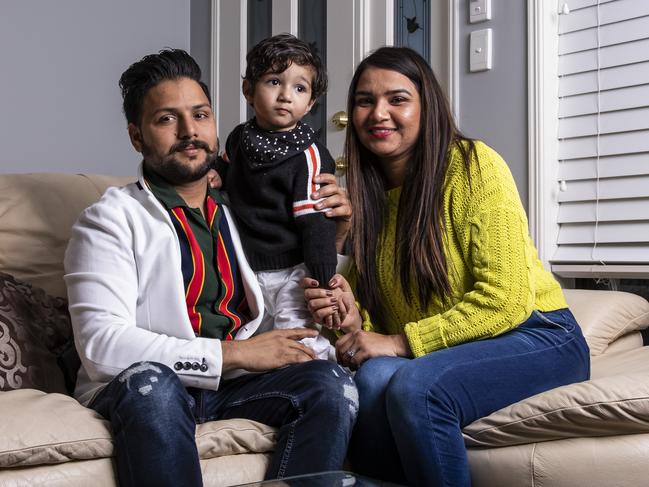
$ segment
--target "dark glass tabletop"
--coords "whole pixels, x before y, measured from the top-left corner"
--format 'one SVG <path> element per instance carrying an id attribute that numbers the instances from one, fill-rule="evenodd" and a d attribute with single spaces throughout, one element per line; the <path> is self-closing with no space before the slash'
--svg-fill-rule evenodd
<path id="1" fill-rule="evenodd" d="M 324 472 L 298 476 L 275 480 L 270 480 L 245 484 L 236 487 L 336 487 L 401 487 L 397 484 L 373 479 L 349 472 L 343 471 L 335 471 L 331 472 Z"/>

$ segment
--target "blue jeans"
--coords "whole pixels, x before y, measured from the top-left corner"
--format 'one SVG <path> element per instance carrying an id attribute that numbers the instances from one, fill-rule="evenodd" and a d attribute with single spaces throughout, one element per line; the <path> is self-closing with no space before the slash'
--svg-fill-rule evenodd
<path id="1" fill-rule="evenodd" d="M 530 318 L 513 330 L 498 337 L 468 343 L 437 351 L 416 359 L 385 357 L 370 359 L 361 366 L 355 377 L 360 399 L 360 409 L 350 446 L 350 459 L 355 470 L 363 474 L 410 485 L 467 487 L 471 485 L 467 455 L 461 431 L 464 426 L 499 409 L 538 393 L 563 385 L 588 379 L 590 372 L 589 350 L 578 325 L 568 308 L 547 313 L 533 312 Z"/>
<path id="2" fill-rule="evenodd" d="M 328 361 L 314 360 L 261 374 L 249 375 L 221 383 L 218 391 L 185 388 L 172 370 L 164 365 L 152 362 L 141 362 L 134 364 L 114 378 L 89 405 L 112 423 L 118 480 L 121 486 L 201 486 L 202 481 L 195 436 L 196 423 L 219 419 L 240 418 L 250 419 L 278 428 L 277 444 L 266 474 L 267 479 L 331 470 L 341 470 L 358 408 L 357 390 L 352 379 L 344 369 Z"/>

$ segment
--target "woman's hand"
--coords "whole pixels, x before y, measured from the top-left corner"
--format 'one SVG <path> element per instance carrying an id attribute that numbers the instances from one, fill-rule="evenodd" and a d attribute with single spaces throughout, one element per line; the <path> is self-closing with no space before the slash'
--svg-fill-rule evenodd
<path id="1" fill-rule="evenodd" d="M 342 330 L 346 333 L 361 329 L 362 320 L 349 284 L 341 275 L 336 274 L 329 283 L 331 289 L 318 288 L 319 284 L 316 280 L 309 278 L 304 278 L 302 284 L 308 308 L 315 322 L 333 330 Z"/>
<path id="2" fill-rule="evenodd" d="M 338 254 L 342 252 L 350 227 L 352 212 L 351 204 L 345 189 L 337 185 L 335 175 L 324 173 L 314 177 L 314 182 L 321 185 L 319 190 L 311 194 L 311 198 L 315 200 L 324 199 L 315 205 L 315 208 L 319 210 L 325 210 L 325 217 L 336 219 L 336 246 Z"/>
<path id="3" fill-rule="evenodd" d="M 385 335 L 373 332 L 369 332 L 361 330 L 357 330 L 338 339 L 336 343 L 336 353 L 338 361 L 341 365 L 349 367 L 353 370 L 358 368 L 369 358 L 385 356 L 399 357 L 412 357 L 412 353 L 406 337 L 402 334 L 396 335 Z"/>

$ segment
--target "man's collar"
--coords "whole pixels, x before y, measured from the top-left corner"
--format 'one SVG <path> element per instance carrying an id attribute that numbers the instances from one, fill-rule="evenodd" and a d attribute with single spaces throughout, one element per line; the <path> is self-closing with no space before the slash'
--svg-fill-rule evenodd
<path id="1" fill-rule="evenodd" d="M 172 209 L 178 207 L 189 207 L 183 199 L 177 192 L 174 186 L 153 172 L 147 169 L 146 165 L 143 164 L 143 176 L 145 183 L 160 202 L 168 209 Z"/>
<path id="2" fill-rule="evenodd" d="M 172 209 L 178 207 L 190 208 L 184 200 L 178 193 L 175 186 L 153 172 L 147 169 L 145 164 L 141 164 L 142 174 L 145 183 L 157 199 L 168 209 Z M 219 190 L 211 188 L 208 184 L 207 195 L 212 197 L 217 204 L 223 204 L 223 198 Z"/>

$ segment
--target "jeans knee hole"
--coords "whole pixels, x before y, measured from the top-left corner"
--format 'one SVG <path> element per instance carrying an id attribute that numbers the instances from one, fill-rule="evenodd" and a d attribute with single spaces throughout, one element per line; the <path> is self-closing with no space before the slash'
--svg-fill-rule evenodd
<path id="1" fill-rule="evenodd" d="M 127 390 L 131 390 L 131 380 L 134 376 L 146 373 L 149 373 L 148 382 L 138 387 L 138 393 L 143 396 L 149 395 L 153 390 L 153 384 L 158 382 L 157 374 L 162 374 L 162 369 L 150 362 L 142 362 L 137 365 L 131 367 L 123 372 L 119 378 L 120 383 L 126 383 Z"/>

